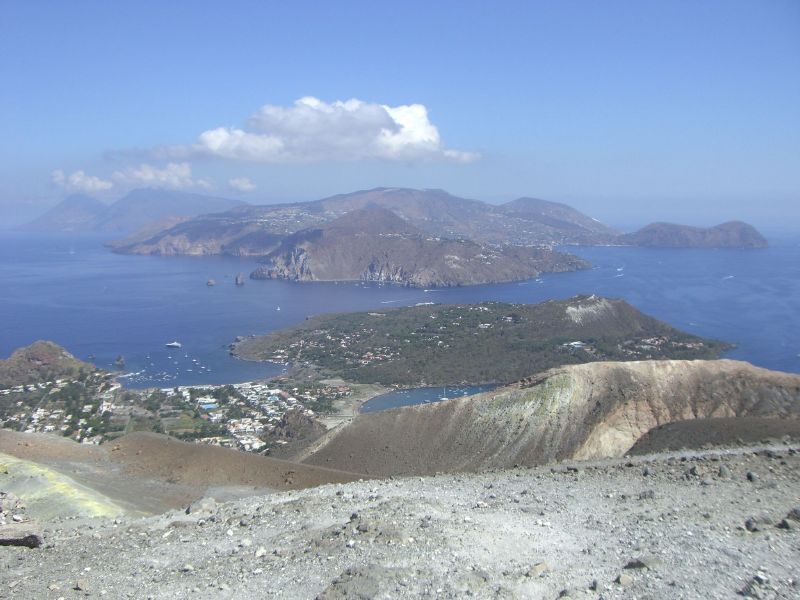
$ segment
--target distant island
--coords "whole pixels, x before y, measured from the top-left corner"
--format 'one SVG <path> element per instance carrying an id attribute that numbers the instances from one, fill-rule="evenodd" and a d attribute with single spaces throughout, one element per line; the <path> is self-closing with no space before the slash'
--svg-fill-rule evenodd
<path id="1" fill-rule="evenodd" d="M 111 244 L 115 251 L 128 254 L 179 255 L 224 255 L 266 257 L 279 250 L 285 252 L 289 237 L 330 224 L 348 213 L 368 209 L 383 209 L 392 213 L 422 233 L 444 240 L 467 240 L 490 246 L 521 246 L 548 247 L 578 245 L 626 245 L 659 247 L 758 248 L 767 246 L 766 240 L 750 225 L 735 221 L 708 228 L 703 228 L 655 222 L 634 233 L 623 234 L 565 204 L 527 197 L 496 205 L 456 196 L 438 189 L 376 188 L 333 196 L 316 201 L 266 205 L 245 205 L 207 214 L 161 222 L 161 228 L 152 224 L 135 235 Z M 371 224 L 362 218 L 363 233 L 368 234 L 381 223 Z"/>
<path id="2" fill-rule="evenodd" d="M 512 304 L 492 302 L 470 305 L 424 305 L 381 311 L 314 316 L 298 326 L 264 336 L 247 338 L 233 345 L 233 355 L 250 360 L 270 360 L 315 368 L 325 376 L 337 376 L 349 381 L 409 386 L 499 382 L 508 383 L 555 366 L 609 360 L 686 359 L 716 358 L 730 346 L 722 342 L 704 339 L 685 333 L 642 313 L 622 300 L 612 300 L 596 296 L 579 296 L 563 301 L 550 301 L 538 304 Z"/>
<path id="3" fill-rule="evenodd" d="M 738 221 L 731 221 L 713 227 L 703 228 L 661 222 L 648 225 L 634 233 L 619 236 L 619 243 L 645 247 L 682 248 L 764 248 L 768 246 L 767 240 L 751 225 Z"/>
<path id="4" fill-rule="evenodd" d="M 187 219 L 206 213 L 226 211 L 244 203 L 239 201 L 186 192 L 149 188 L 133 190 L 115 202 L 108 204 L 89 196 L 79 194 L 70 196 L 21 229 L 31 231 L 84 233 L 88 232 L 121 233 L 134 233 L 143 229 L 152 235 Z"/>
<path id="5" fill-rule="evenodd" d="M 286 279 L 296 281 L 380 281 L 420 287 L 444 287 L 532 279 L 542 272 L 571 271 L 588 267 L 589 263 L 576 257 L 548 249 L 517 246 L 492 247 L 467 240 L 443 239 L 424 233 L 386 208 L 365 208 L 354 210 L 322 226 L 305 229 L 286 237 L 278 247 L 263 258 L 264 265 L 250 275 L 256 279 Z"/>
<path id="6" fill-rule="evenodd" d="M 624 245 L 672 248 L 766 248 L 767 240 L 749 224 L 733 221 L 707 228 L 656 222 L 633 233 L 623 234 L 567 205 L 526 196 L 498 205 L 460 197 L 439 189 L 375 188 L 311 201 L 268 205 L 248 205 L 238 201 L 176 191 L 153 189 L 134 190 L 110 205 L 88 196 L 71 196 L 23 228 L 34 231 L 91 232 L 118 232 L 128 236 L 106 244 L 116 252 L 128 254 L 167 255 L 224 255 L 257 257 L 265 264 L 251 275 L 255 278 L 280 278 L 300 281 L 347 280 L 390 281 L 409 285 L 442 286 L 519 280 L 537 276 L 541 272 L 573 270 L 583 266 L 579 259 L 554 252 L 554 247 L 576 245 Z M 355 236 L 352 247 L 345 242 L 344 235 Z"/>
<path id="7" fill-rule="evenodd" d="M 612 244 L 620 233 L 566 205 L 532 198 L 523 198 L 499 205 L 458 197 L 441 190 L 420 190 L 404 188 L 377 188 L 344 194 L 310 202 L 238 207 L 224 212 L 196 217 L 135 240 L 116 244 L 116 251 L 129 254 L 184 255 L 226 254 L 240 256 L 265 256 L 278 248 L 286 237 L 305 229 L 319 227 L 353 211 L 371 208 L 380 208 L 390 211 L 425 234 L 449 240 L 471 240 L 479 244 L 531 246 Z"/>

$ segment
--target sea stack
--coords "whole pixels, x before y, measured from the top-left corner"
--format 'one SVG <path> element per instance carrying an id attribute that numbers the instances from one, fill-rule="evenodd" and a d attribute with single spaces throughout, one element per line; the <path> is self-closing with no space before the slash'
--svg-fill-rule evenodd
<path id="1" fill-rule="evenodd" d="M 243 286 L 245 283 L 245 278 L 244 273 L 239 272 L 236 276 L 235 281 L 235 285 L 239 286 Z"/>

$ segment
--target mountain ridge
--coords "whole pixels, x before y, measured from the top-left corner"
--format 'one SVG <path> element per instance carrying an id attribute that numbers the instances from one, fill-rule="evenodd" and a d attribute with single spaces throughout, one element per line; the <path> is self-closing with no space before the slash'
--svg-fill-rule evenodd
<path id="1" fill-rule="evenodd" d="M 161 232 L 142 242 L 118 247 L 119 252 L 138 254 L 227 254 L 263 256 L 274 250 L 281 238 L 306 228 L 320 226 L 355 210 L 370 208 L 388 209 L 421 231 L 434 236 L 451 239 L 469 239 L 482 244 L 545 246 L 584 243 L 612 243 L 618 233 L 569 207 L 547 202 L 547 210 L 560 215 L 560 220 L 547 215 L 545 208 L 521 210 L 455 196 L 439 189 L 373 188 L 307 202 L 241 207 L 219 214 L 196 218 Z M 260 245 L 252 241 L 262 238 Z"/>
<path id="2" fill-rule="evenodd" d="M 285 237 L 304 229 L 321 226 L 355 210 L 377 208 L 388 209 L 421 231 L 440 238 L 467 239 L 484 244 L 552 247 L 560 245 L 628 245 L 682 247 L 763 247 L 767 242 L 752 226 L 737 221 L 706 229 L 673 224 L 651 224 L 638 232 L 623 234 L 566 204 L 525 196 L 499 205 L 456 196 L 440 189 L 424 189 L 380 187 L 331 196 L 314 201 L 240 206 L 222 212 L 194 217 L 136 238 L 112 244 L 119 253 L 170 255 L 198 255 L 227 254 L 241 256 L 264 256 L 274 251 Z M 668 227 L 674 242 L 654 241 L 654 230 Z"/>
<path id="3" fill-rule="evenodd" d="M 698 361 L 657 360 L 647 361 L 589 363 L 558 367 L 524 379 L 518 383 L 474 396 L 362 414 L 349 423 L 329 432 L 303 459 L 304 463 L 380 477 L 404 476 L 530 466 L 563 459 L 584 460 L 622 456 L 650 430 L 679 420 L 745 416 L 800 419 L 800 376 L 763 369 L 744 362 L 730 360 Z"/>

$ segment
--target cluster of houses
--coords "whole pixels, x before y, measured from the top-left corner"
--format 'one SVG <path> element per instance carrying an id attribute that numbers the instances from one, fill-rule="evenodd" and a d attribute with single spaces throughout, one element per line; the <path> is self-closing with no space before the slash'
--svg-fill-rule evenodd
<path id="1" fill-rule="evenodd" d="M 202 420 L 212 425 L 215 435 L 198 438 L 199 442 L 230 447 L 245 451 L 261 451 L 268 445 L 265 441 L 283 418 L 287 411 L 300 411 L 311 418 L 321 398 L 334 399 L 351 394 L 350 387 L 318 384 L 298 387 L 270 382 L 247 382 L 224 386 L 190 386 L 162 389 L 166 408 L 176 400 L 197 410 Z M 67 379 L 22 385 L 0 390 L 1 396 L 11 396 L 11 403 L 0 424 L 11 423 L 23 432 L 68 435 L 85 443 L 100 444 L 106 432 L 98 425 L 104 415 L 123 429 L 130 418 L 153 414 L 144 407 L 151 390 L 137 393 L 123 388 L 117 383 L 109 382 L 99 387 L 84 388 L 87 393 L 81 402 L 69 404 L 61 401 L 57 393 L 75 381 Z M 162 415 L 169 410 L 158 410 L 156 416 Z M 37 392 L 34 401 L 29 394 Z"/>
<path id="2" fill-rule="evenodd" d="M 316 330 L 307 338 L 289 344 L 287 349 L 280 349 L 276 351 L 273 360 L 280 362 L 286 362 L 292 359 L 296 360 L 301 357 L 305 350 L 315 350 L 327 353 L 331 345 L 335 346 L 337 354 L 351 364 L 367 365 L 378 362 L 386 361 L 396 357 L 398 353 L 387 346 L 372 347 L 369 351 L 362 352 L 353 348 L 361 339 L 362 335 L 371 335 L 373 331 L 366 328 L 351 334 L 345 334 L 340 337 L 335 337 L 325 330 Z"/>
<path id="3" fill-rule="evenodd" d="M 240 450 L 259 452 L 268 445 L 262 438 L 274 430 L 289 410 L 300 411 L 309 416 L 314 416 L 314 411 L 306 406 L 318 402 L 320 397 L 334 398 L 348 395 L 352 392 L 348 386 L 322 386 L 305 389 L 276 387 L 273 383 L 246 382 L 227 386 L 200 386 L 169 388 L 161 390 L 170 398 L 178 394 L 185 401 L 193 401 L 202 418 L 224 429 L 223 434 L 199 438 L 200 443 L 233 447 Z M 232 388 L 235 394 L 221 401 L 214 392 L 221 387 Z"/>
<path id="4" fill-rule="evenodd" d="M 635 344 L 630 344 L 633 348 L 622 346 L 621 348 L 625 353 L 630 355 L 641 356 L 642 351 L 646 352 L 660 349 L 667 345 L 673 348 L 679 348 L 696 350 L 701 349 L 705 346 L 704 342 L 701 340 L 694 341 L 690 340 L 674 341 L 662 336 L 655 336 L 648 338 L 644 338 L 635 342 Z"/>
<path id="5" fill-rule="evenodd" d="M 86 443 L 99 443 L 103 438 L 88 425 L 91 418 L 108 410 L 107 405 L 101 402 L 97 411 L 96 402 L 86 403 L 76 406 L 62 402 L 58 394 L 68 386 L 81 383 L 72 379 L 56 379 L 51 381 L 45 381 L 14 386 L 0 390 L 0 396 L 11 396 L 11 403 L 0 421 L 0 426 L 11 424 L 25 433 L 53 433 L 61 435 L 70 435 Z M 102 398 L 113 398 L 115 391 L 121 387 L 118 383 L 108 382 L 100 375 L 83 384 L 81 389 L 85 390 L 84 402 L 94 399 L 102 388 Z M 30 394 L 35 394 L 36 401 L 32 403 Z"/>
<path id="6" fill-rule="evenodd" d="M 62 389 L 71 382 L 64 379 L 57 379 L 52 381 L 41 382 L 19 385 L 3 389 L 0 389 L 0 396 L 4 396 L 12 394 L 19 394 L 33 392 L 40 390 L 54 389 L 58 390 Z"/>

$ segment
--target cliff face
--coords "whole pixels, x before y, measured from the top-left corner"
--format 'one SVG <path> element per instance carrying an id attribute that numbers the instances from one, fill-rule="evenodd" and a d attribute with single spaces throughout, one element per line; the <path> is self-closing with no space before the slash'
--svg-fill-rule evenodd
<path id="1" fill-rule="evenodd" d="M 322 227 L 307 229 L 290 236 L 264 258 L 265 265 L 250 275 L 257 279 L 285 279 L 297 281 L 369 281 L 389 282 L 420 287 L 452 286 L 528 279 L 538 276 L 541 271 L 564 271 L 587 267 L 587 263 L 575 257 L 545 249 L 515 247 L 491 248 L 466 240 L 445 240 L 424 234 L 389 210 L 376 208 L 354 210 Z"/>
<path id="2" fill-rule="evenodd" d="M 622 235 L 618 239 L 619 243 L 648 247 L 687 248 L 763 248 L 768 246 L 767 240 L 751 225 L 737 221 L 732 221 L 708 228 L 702 228 L 666 223 L 654 223 L 647 226 L 634 233 Z"/>
<path id="3" fill-rule="evenodd" d="M 430 474 L 442 471 L 469 471 L 537 464 L 568 458 L 582 459 L 623 456 L 649 429 L 676 421 L 722 417 L 747 417 L 800 418 L 800 376 L 764 370 L 739 361 L 650 361 L 619 363 L 592 363 L 553 369 L 515 385 L 468 398 L 359 415 L 353 422 L 325 436 L 304 462 L 373 475 Z"/>

